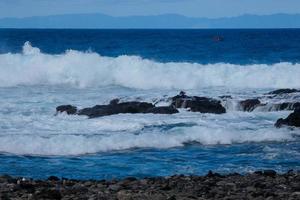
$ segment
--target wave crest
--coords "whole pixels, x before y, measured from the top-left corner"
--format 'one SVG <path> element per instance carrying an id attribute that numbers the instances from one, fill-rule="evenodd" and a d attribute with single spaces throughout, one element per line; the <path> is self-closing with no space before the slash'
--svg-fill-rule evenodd
<path id="1" fill-rule="evenodd" d="M 300 64 L 284 63 L 279 63 L 271 65 L 262 64 L 246 65 L 238 65 L 222 63 L 204 65 L 196 63 L 180 63 L 176 62 L 162 63 L 146 59 L 136 56 L 129 56 L 107 57 L 91 52 L 84 52 L 69 50 L 62 54 L 56 55 L 52 55 L 43 53 L 37 48 L 31 46 L 29 42 L 25 42 L 22 53 L 16 54 L 9 53 L 5 54 L 0 54 L 0 87 L 5 87 L 21 85 L 61 85 L 65 84 L 77 87 L 95 87 L 111 85 L 117 85 L 125 87 L 141 89 L 194 89 L 219 86 L 223 87 L 258 88 L 285 88 L 289 87 L 300 88 Z"/>

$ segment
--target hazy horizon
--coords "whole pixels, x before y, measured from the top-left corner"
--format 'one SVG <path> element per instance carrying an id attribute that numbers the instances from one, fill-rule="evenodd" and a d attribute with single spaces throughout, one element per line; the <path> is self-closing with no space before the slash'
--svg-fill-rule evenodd
<path id="1" fill-rule="evenodd" d="M 256 16 L 260 17 L 264 16 L 283 15 L 300 15 L 300 11 L 299 13 L 283 13 L 263 14 L 259 14 L 247 13 L 239 15 L 230 16 L 220 17 L 202 17 L 188 16 L 183 14 L 173 13 L 156 14 L 150 15 L 132 15 L 116 16 L 103 13 L 99 12 L 87 13 L 81 12 L 83 13 L 77 12 L 79 13 L 73 13 L 45 15 L 36 15 L 20 17 L 0 17 L 0 21 L 2 19 L 18 19 L 33 18 L 38 17 L 42 18 L 46 17 L 61 16 L 80 15 L 100 15 L 107 16 L 115 18 L 137 17 L 147 17 L 166 16 L 180 16 L 188 18 L 193 18 L 212 19 L 210 20 L 219 19 L 227 19 L 239 17 L 248 16 Z"/>
<path id="2" fill-rule="evenodd" d="M 81 13 L 89 14 L 90 13 L 103 13 L 103 14 L 117 17 L 132 16 L 143 16 L 167 14 L 169 13 L 183 15 L 189 17 L 222 18 L 225 17 L 233 17 L 246 14 L 261 15 L 267 15 L 280 13 L 291 14 L 300 13 L 300 2 L 297 0 L 244 0 L 240 1 L 232 0 L 187 0 L 183 1 L 179 0 L 71 0 L 73 1 L 65 0 L 0 0 L 0 18 L 15 17 L 25 17 L 40 16 L 59 15 Z"/>
<path id="3" fill-rule="evenodd" d="M 99 13 L 94 13 L 92 14 L 71 14 L 59 15 L 39 16 L 20 18 L 6 18 L 0 19 L 0 28 L 56 28 L 93 29 L 129 29 L 127 28 L 142 29 L 144 28 L 149 29 L 185 29 L 183 28 L 196 29 L 223 28 L 300 28 L 300 14 L 284 14 L 262 15 L 245 14 L 237 17 L 213 18 L 192 17 L 176 14 L 164 14 L 160 15 L 138 16 L 116 17 Z"/>

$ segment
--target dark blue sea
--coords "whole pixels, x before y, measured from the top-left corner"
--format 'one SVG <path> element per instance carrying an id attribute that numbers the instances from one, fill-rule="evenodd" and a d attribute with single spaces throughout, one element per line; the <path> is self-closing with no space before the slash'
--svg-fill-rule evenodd
<path id="1" fill-rule="evenodd" d="M 278 111 L 276 106 L 284 102 L 300 102 L 300 93 L 294 93 L 270 98 L 266 93 L 279 88 L 300 88 L 300 29 L 208 30 L 94 30 L 0 29 L 0 174 L 44 179 L 51 175 L 68 178 L 85 179 L 117 179 L 129 176 L 139 177 L 166 176 L 177 174 L 193 174 L 202 175 L 211 170 L 221 173 L 228 173 L 232 172 L 245 173 L 266 169 L 274 169 L 281 173 L 292 169 L 300 170 L 300 130 L 296 128 L 274 128 L 277 119 L 288 116 L 291 110 Z M 190 112 L 185 109 L 179 109 L 179 113 L 172 115 L 138 114 L 121 114 L 92 119 L 82 116 L 70 116 L 64 113 L 55 116 L 56 105 L 71 104 L 81 108 L 107 103 L 114 98 L 118 98 L 122 101 L 144 101 L 162 105 L 170 105 L 169 98 L 179 93 L 182 89 L 189 95 L 210 97 L 220 100 L 226 109 L 226 114 L 209 114 Z M 258 97 L 262 105 L 250 112 L 242 112 L 239 101 Z M 224 95 L 232 98 L 223 99 Z"/>

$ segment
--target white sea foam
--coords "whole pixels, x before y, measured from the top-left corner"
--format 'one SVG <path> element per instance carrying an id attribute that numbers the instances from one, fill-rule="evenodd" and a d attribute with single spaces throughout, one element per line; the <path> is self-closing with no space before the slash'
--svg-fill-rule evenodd
<path id="1" fill-rule="evenodd" d="M 238 131 L 219 129 L 212 129 L 210 128 L 197 126 L 197 127 L 181 129 L 175 129 L 168 133 L 149 132 L 145 132 L 137 135 L 125 133 L 119 134 L 112 134 L 108 136 L 98 136 L 96 135 L 88 137 L 83 135 L 54 135 L 45 137 L 36 135 L 15 135 L 2 137 L 0 141 L 0 151 L 18 154 L 60 155 L 74 155 L 100 152 L 116 150 L 123 150 L 133 148 L 164 148 L 179 147 L 189 142 L 198 142 L 205 145 L 243 143 L 247 142 L 286 141 L 292 141 L 293 139 L 292 135 L 281 130 L 274 130 Z"/>
<path id="2" fill-rule="evenodd" d="M 27 154 L 52 155 L 75 155 L 120 150 L 124 150 L 132 148 L 165 148 L 180 147 L 189 142 L 197 142 L 204 145 L 231 144 L 253 142 L 274 142 L 294 141 L 299 134 L 299 130 L 277 129 L 273 126 L 274 121 L 273 119 L 287 114 L 283 113 L 275 116 L 271 113 L 246 113 L 238 112 L 221 115 L 190 113 L 182 113 L 171 116 L 167 115 L 132 115 L 128 114 L 112 116 L 95 119 L 87 119 L 83 117 L 63 116 L 32 116 L 22 117 L 12 116 L 11 123 L 4 124 L 0 137 L 0 152 L 5 152 L 22 155 Z M 2 116 L 7 123 L 9 117 L 10 116 Z"/>
<path id="3" fill-rule="evenodd" d="M 246 65 L 237 65 L 221 63 L 204 65 L 195 63 L 174 63 L 176 62 L 162 63 L 153 61 L 136 56 L 105 57 L 96 53 L 68 50 L 64 54 L 52 55 L 43 53 L 37 48 L 31 46 L 29 42 L 25 42 L 23 49 L 23 53 L 17 54 L 8 53 L 6 54 L 0 54 L 0 87 L 4 87 L 22 85 L 56 85 L 65 84 L 77 87 L 94 87 L 112 85 L 116 85 L 133 88 L 144 89 L 195 89 L 218 86 L 226 87 L 257 88 L 300 88 L 300 64 L 284 63 L 279 63 L 271 65 L 260 64 Z"/>

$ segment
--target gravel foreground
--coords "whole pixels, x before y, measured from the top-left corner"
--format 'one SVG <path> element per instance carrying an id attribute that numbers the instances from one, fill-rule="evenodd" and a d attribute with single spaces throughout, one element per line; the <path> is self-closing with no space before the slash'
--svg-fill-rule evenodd
<path id="1" fill-rule="evenodd" d="M 13 178 L 7 175 L 0 176 L 0 200 L 18 199 L 35 200 L 52 199 L 75 200 L 103 200 L 108 199 L 133 200 L 137 199 L 142 200 L 175 200 L 180 199 L 184 200 L 193 199 L 234 199 L 238 200 L 243 199 L 265 199 L 270 200 L 274 199 L 295 200 L 300 200 L 300 172 L 290 171 L 284 174 L 278 174 L 272 170 L 266 170 L 264 171 L 258 171 L 251 174 L 241 175 L 236 173 L 223 176 L 219 174 L 210 172 L 205 176 L 189 176 L 177 175 L 169 177 L 161 177 L 138 179 L 130 177 L 122 180 L 112 180 L 108 181 L 104 180 L 97 181 L 95 180 L 83 181 L 66 179 L 62 179 L 52 176 L 45 180 L 30 180 L 22 178 Z"/>

